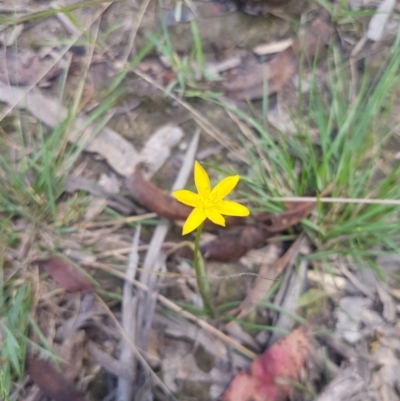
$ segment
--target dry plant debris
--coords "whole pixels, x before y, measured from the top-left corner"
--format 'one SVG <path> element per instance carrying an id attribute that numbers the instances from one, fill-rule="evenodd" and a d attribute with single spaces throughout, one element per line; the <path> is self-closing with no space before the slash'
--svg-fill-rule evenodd
<path id="1" fill-rule="evenodd" d="M 324 46 L 328 43 L 332 33 L 332 28 L 327 21 L 327 16 L 323 15 L 316 18 L 309 27 L 301 31 L 296 39 L 294 39 L 290 46 L 286 48 L 265 64 L 260 64 L 253 60 L 247 60 L 242 69 L 229 81 L 223 83 L 223 88 L 227 96 L 237 100 L 256 99 L 261 99 L 267 87 L 269 95 L 278 92 L 297 74 L 299 68 L 298 59 L 301 53 L 306 62 L 311 62 L 316 55 L 320 56 Z"/>
<path id="2" fill-rule="evenodd" d="M 105 127 L 95 137 L 96 126 L 85 124 L 89 116 L 81 112 L 97 108 L 98 82 L 96 67 L 107 71 L 99 80 L 120 74 L 118 60 L 132 52 L 136 46 L 117 47 L 121 36 L 118 30 L 115 40 L 100 40 L 83 86 L 83 96 L 77 109 L 80 113 L 72 125 L 67 139 L 76 146 L 83 144 L 94 159 L 104 161 L 102 173 L 93 172 L 84 159 L 66 179 L 64 196 L 79 199 L 78 190 L 84 190 L 93 196 L 79 222 L 66 226 L 72 233 L 59 235 L 44 223 L 43 232 L 20 216 L 11 221 L 17 245 L 5 250 L 5 279 L 15 280 L 15 289 L 24 281 L 31 283 L 35 294 L 31 315 L 53 352 L 60 360 L 60 371 L 29 348 L 25 368 L 30 379 L 23 382 L 24 393 L 20 399 L 41 401 L 50 398 L 56 401 L 117 398 L 125 401 L 134 393 L 138 400 L 171 397 L 187 399 L 186 389 L 192 398 L 231 401 L 263 401 L 304 400 L 309 396 L 296 394 L 293 383 L 299 380 L 318 401 L 354 400 L 373 401 L 399 400 L 400 330 L 398 319 L 400 294 L 391 283 L 378 283 L 378 278 L 362 276 L 354 266 L 343 266 L 341 261 L 332 260 L 333 272 L 305 271 L 310 266 L 303 259 L 298 270 L 293 266 L 304 250 L 305 235 L 299 231 L 299 223 L 314 211 L 315 202 L 288 202 L 285 211 L 276 214 L 258 213 L 246 219 L 227 219 L 227 229 L 216 233 L 216 226 L 208 224 L 205 229 L 217 235 L 202 243 L 201 250 L 205 259 L 212 269 L 239 267 L 245 273 L 209 275 L 238 291 L 233 281 L 246 274 L 258 275 L 220 317 L 210 321 L 194 314 L 201 305 L 191 268 L 186 262 L 165 258 L 166 236 L 171 224 L 163 219 L 148 243 L 150 227 L 143 225 L 140 246 L 138 228 L 133 247 L 128 247 L 133 231 L 125 225 L 156 217 L 181 224 L 191 211 L 149 181 L 168 161 L 180 165 L 184 123 L 175 117 L 175 111 L 186 103 L 180 93 L 171 105 L 161 104 L 170 121 L 154 122 L 139 153 L 131 142 L 131 134 Z M 280 97 L 287 86 L 303 68 L 301 57 L 307 66 L 322 55 L 333 34 L 333 27 L 326 15 L 320 13 L 295 37 L 261 46 L 250 46 L 258 56 L 272 56 L 265 64 L 256 63 L 250 52 L 239 49 L 241 38 L 227 46 L 213 48 L 215 61 L 206 58 L 197 91 L 220 88 L 233 100 L 261 99 L 267 86 L 269 94 L 278 93 Z M 55 128 L 68 114 L 67 108 L 58 100 L 35 87 L 51 86 L 66 67 L 67 79 L 80 76 L 83 61 L 74 54 L 70 68 L 68 57 L 56 62 L 51 61 L 55 47 L 43 45 L 39 52 L 15 46 L 18 39 L 44 22 L 25 20 L 24 24 L 0 28 L 0 101 L 30 113 L 29 122 Z M 377 7 L 357 50 L 361 51 L 368 38 L 377 47 L 385 38 L 398 8 L 394 0 L 372 1 L 351 0 L 350 8 Z M 260 323 L 289 332 L 294 328 L 299 296 L 304 280 L 319 297 L 301 306 L 308 308 L 314 328 L 321 328 L 328 332 L 311 342 L 311 325 L 301 326 L 276 343 L 282 332 L 270 334 L 264 329 L 255 334 L 244 329 L 246 324 Z M 180 31 L 186 21 L 227 17 L 235 10 L 227 4 L 189 4 L 189 8 L 163 10 L 167 25 Z M 152 72 L 159 84 L 168 85 L 179 77 L 168 57 L 158 57 L 139 62 L 139 69 Z M 207 111 L 199 113 L 189 105 L 191 116 L 218 139 L 236 158 L 233 163 L 249 161 L 231 139 L 208 121 Z M 136 107 L 145 101 L 136 99 L 126 105 L 111 108 L 107 117 L 128 118 L 130 127 L 141 114 L 147 116 L 146 107 L 134 112 Z M 77 268 L 58 257 L 38 258 L 43 250 L 56 249 L 94 271 L 101 286 L 96 286 Z M 78 38 L 90 25 L 79 28 L 58 11 L 53 19 L 47 17 L 45 24 L 56 22 L 72 37 Z M 271 244 L 275 251 L 272 257 L 262 247 L 289 229 L 298 238 L 282 251 L 282 242 Z M 122 5 L 115 1 L 100 8 L 94 21 L 112 5 L 102 21 L 114 18 L 120 23 L 121 18 L 113 11 Z M 281 281 L 271 303 L 291 315 L 259 305 L 281 277 Z M 106 206 L 131 217 L 103 221 Z M 132 18 L 123 16 L 123 32 L 135 38 L 139 24 L 131 29 Z M 47 12 L 49 8 L 35 5 L 24 10 L 18 5 L 10 10 L 20 16 L 27 11 Z M 378 257 L 377 264 L 391 273 L 398 271 L 398 258 L 395 254 L 388 267 Z M 284 112 L 278 97 L 276 128 L 283 127 Z M 136 206 L 119 192 L 123 178 Z M 96 380 L 106 387 L 95 396 L 89 388 Z M 191 249 L 183 248 L 172 255 L 190 257 Z M 194 159 L 199 139 L 197 133 L 189 157 Z M 240 120 L 231 118 L 243 132 L 250 129 Z M 186 300 L 187 310 L 167 298 Z M 172 314 L 157 314 L 156 302 Z M 201 62 L 192 60 L 190 67 L 199 72 Z M 223 83 L 203 82 L 207 74 Z M 41 343 L 33 331 L 29 333 L 31 342 Z M 133 1 L 128 15 L 137 15 L 136 6 Z M 247 254 L 255 250 L 261 250 L 256 259 Z M 220 160 L 213 141 L 211 154 Z M 104 301 L 95 294 L 94 290 L 104 291 Z M 22 152 L 15 146 L 14 163 Z M 128 76 L 123 84 L 136 88 Z M 131 252 L 131 264 L 125 256 L 127 247 Z M 59 204 L 58 216 L 68 213 Z M 323 316 L 312 314 L 318 306 Z M 51 277 L 42 281 L 42 270 Z M 153 213 L 142 215 L 142 207 Z M 325 366 L 329 376 L 321 378 Z M 104 179 L 109 173 L 114 174 L 111 180 Z M 23 120 L 22 133 L 28 132 Z M 151 25 L 145 16 L 146 30 Z M 272 122 L 270 108 L 266 117 Z M 2 125 L 2 134 L 10 135 Z M 166 392 L 158 397 L 158 388 Z M 124 290 L 120 299 L 121 279 Z M 139 132 L 147 126 L 138 124 Z M 178 51 L 174 56 L 186 58 Z"/>
<path id="3" fill-rule="evenodd" d="M 300 371 L 303 366 L 308 353 L 308 347 L 310 335 L 310 327 L 306 326 L 302 326 L 264 352 L 258 359 L 253 362 L 248 369 L 241 372 L 235 377 L 225 393 L 223 397 L 223 401 L 284 401 L 290 392 L 291 385 L 291 381 L 299 378 Z"/>
<path id="4" fill-rule="evenodd" d="M 65 289 L 70 292 L 85 292 L 93 290 L 91 282 L 78 271 L 78 269 L 72 266 L 62 259 L 56 257 L 52 257 L 47 259 L 33 261 L 40 265 L 53 279 L 59 286 Z"/>
<path id="5" fill-rule="evenodd" d="M 28 356 L 26 360 L 26 371 L 30 377 L 41 390 L 46 395 L 55 401 L 84 401 L 84 397 L 64 378 L 62 374 L 55 369 L 50 363 L 43 360 L 36 359 L 32 357 Z"/>

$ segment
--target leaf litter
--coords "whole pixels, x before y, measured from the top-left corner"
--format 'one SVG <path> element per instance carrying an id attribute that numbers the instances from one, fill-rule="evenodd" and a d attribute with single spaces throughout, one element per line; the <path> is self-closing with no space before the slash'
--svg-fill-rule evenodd
<path id="1" fill-rule="evenodd" d="M 318 370 L 308 364 L 306 348 L 310 341 L 310 329 L 301 327 L 273 346 L 251 364 L 248 359 L 256 356 L 249 350 L 241 356 L 231 349 L 242 342 L 255 350 L 263 349 L 269 336 L 252 336 L 242 328 L 242 324 L 263 317 L 262 324 L 277 324 L 276 328 L 292 329 L 294 322 L 278 323 L 285 314 L 268 311 L 260 303 L 276 282 L 265 278 L 275 278 L 284 272 L 281 287 L 273 297 L 272 303 L 295 313 L 300 282 L 296 282 L 295 261 L 302 253 L 297 242 L 283 245 L 287 252 L 278 252 L 267 261 L 264 247 L 277 235 L 289 229 L 298 235 L 300 221 L 312 213 L 316 203 L 298 203 L 279 214 L 254 214 L 242 226 L 232 219 L 226 228 L 211 241 L 203 242 L 202 250 L 207 261 L 217 260 L 224 263 L 209 264 L 213 269 L 227 262 L 230 270 L 247 259 L 246 271 L 256 269 L 258 276 L 234 313 L 239 323 L 235 322 L 235 341 L 226 346 L 228 328 L 218 319 L 209 323 L 179 308 L 171 309 L 177 314 L 197 324 L 180 321 L 174 316 L 162 319 L 151 313 L 142 320 L 149 338 L 157 334 L 148 344 L 156 361 L 152 365 L 175 391 L 183 391 L 190 385 L 202 384 L 193 395 L 196 399 L 218 399 L 239 368 L 251 366 L 236 376 L 223 397 L 228 400 L 247 400 L 249 396 L 256 400 L 283 399 L 289 394 L 292 399 L 305 399 L 293 393 L 293 382 L 299 380 L 320 395 L 315 398 L 320 401 L 347 399 L 355 394 L 355 388 L 364 391 L 362 400 L 398 399 L 398 380 L 392 373 L 398 371 L 399 331 L 396 319 L 397 298 L 392 296 L 393 290 L 384 284 L 365 294 L 360 283 L 366 285 L 351 267 L 350 274 L 338 268 L 323 277 L 325 282 L 331 279 L 329 294 L 330 316 L 340 316 L 341 299 L 346 295 L 350 304 L 359 304 L 355 330 L 361 334 L 348 346 L 349 321 L 340 317 L 323 325 L 337 329 L 313 343 L 320 355 L 324 342 L 327 353 L 323 357 L 337 377 L 323 389 L 321 374 L 324 364 L 320 363 Z M 85 296 L 92 296 L 93 285 L 73 267 L 49 258 L 39 260 L 51 279 L 39 281 L 39 303 L 36 307 L 37 321 L 57 354 L 75 364 L 78 372 L 66 369 L 62 377 L 49 363 L 34 357 L 33 368 L 48 378 L 47 388 L 34 373 L 30 377 L 46 395 L 55 399 L 81 399 L 71 383 L 75 380 L 78 388 L 87 390 L 87 385 L 95 376 L 103 382 L 115 383 L 115 377 L 131 381 L 138 393 L 146 379 L 134 375 L 130 367 L 119 360 L 121 336 L 93 303 L 87 311 L 78 312 L 80 303 L 85 306 Z M 115 172 L 127 178 L 127 185 L 137 206 L 118 193 L 120 189 L 116 182 L 106 188 L 92 180 L 82 184 L 74 176 L 71 193 L 81 188 L 96 196 L 105 197 L 109 206 L 112 193 L 125 208 L 125 214 L 142 213 L 143 207 L 175 222 L 186 219 L 188 211 L 176 210 L 168 195 L 147 180 L 170 158 L 172 148 L 182 140 L 181 130 L 171 123 L 172 129 L 148 142 L 140 153 L 129 142 L 110 129 L 99 144 L 91 137 L 88 149 L 104 158 Z M 297 56 L 301 46 L 310 60 L 321 50 L 312 31 L 319 33 L 323 47 L 332 31 L 331 25 L 318 18 L 298 36 L 278 48 L 272 46 L 257 51 L 266 54 L 278 53 L 263 66 L 243 72 L 243 87 L 238 74 L 232 73 L 237 66 L 239 58 L 233 57 L 226 62 L 209 64 L 230 79 L 226 93 L 237 99 L 259 98 L 264 81 L 269 79 L 270 93 L 281 91 L 299 71 Z M 94 264 L 96 251 L 128 246 L 133 233 L 121 225 L 110 230 L 88 230 L 84 228 L 70 236 L 88 249 L 79 258 L 89 265 Z M 154 311 L 153 298 L 173 308 L 163 293 L 173 294 L 177 287 L 159 279 L 151 279 L 154 269 L 161 273 L 174 268 L 175 258 L 167 260 L 153 258 L 143 279 L 149 292 L 142 306 Z M 33 95 L 28 104 L 24 100 L 19 106 L 27 109 L 51 127 L 56 124 L 61 105 Z M 37 256 L 28 245 L 21 244 L 21 256 L 8 252 L 10 262 L 19 263 L 18 257 L 34 261 Z M 103 279 L 101 288 L 117 293 L 121 286 L 108 275 Z M 308 284 L 317 289 L 324 287 L 320 276 L 309 270 L 306 275 Z M 188 303 L 195 303 L 193 279 L 182 280 L 183 286 L 191 291 Z M 96 218 L 104 203 L 95 204 L 85 217 L 91 221 Z M 120 319 L 120 300 L 108 302 L 116 317 Z M 121 272 L 123 267 L 114 256 L 109 259 L 110 266 Z M 64 239 L 52 242 L 53 248 L 57 243 L 67 252 L 67 243 Z M 248 253 L 257 249 L 263 252 L 253 260 Z M 92 371 L 86 366 L 88 355 L 92 356 L 89 364 L 98 365 Z M 38 111 L 38 105 L 50 106 L 46 113 Z M 140 171 L 136 166 L 141 162 L 149 169 Z M 159 322 L 166 327 L 165 336 L 157 326 Z M 4 102 L 10 102 L 9 92 L 5 95 L 2 87 Z M 276 356 L 281 362 L 278 367 L 271 362 Z M 54 288 L 53 281 L 68 292 Z M 19 88 L 13 88 L 13 94 L 20 95 Z M 215 234 L 215 227 L 210 226 L 206 229 Z M 112 393 L 116 387 L 110 386 L 107 393 Z M 310 376 L 304 379 L 304 368 Z M 131 288 L 134 295 L 139 291 Z M 182 274 L 191 273 L 183 269 Z M 292 297 L 284 295 L 293 292 Z"/>
<path id="2" fill-rule="evenodd" d="M 50 363 L 43 360 L 37 359 L 29 356 L 26 361 L 26 371 L 38 387 L 49 397 L 57 401 L 84 401 L 84 397 L 64 378 L 62 374 L 55 369 Z"/>
<path id="3" fill-rule="evenodd" d="M 267 350 L 257 359 L 253 362 L 248 369 L 239 373 L 233 380 L 226 391 L 223 397 L 223 401 L 248 401 L 252 400 L 261 401 L 283 401 L 290 392 L 290 385 L 293 380 L 297 380 L 308 353 L 308 348 L 310 333 L 310 328 L 307 326 L 302 326 L 291 333 L 285 338 Z"/>

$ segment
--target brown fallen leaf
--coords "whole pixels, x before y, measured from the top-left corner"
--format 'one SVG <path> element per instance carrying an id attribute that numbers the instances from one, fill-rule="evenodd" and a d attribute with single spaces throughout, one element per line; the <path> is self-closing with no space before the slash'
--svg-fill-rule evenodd
<path id="1" fill-rule="evenodd" d="M 291 202 L 286 205 L 288 210 L 284 212 L 279 214 L 261 213 L 256 216 L 257 221 L 262 224 L 265 230 L 270 233 L 278 233 L 283 231 L 299 223 L 303 219 L 307 217 L 313 210 L 316 204 L 315 202 Z"/>
<path id="2" fill-rule="evenodd" d="M 191 208 L 180 203 L 175 199 L 166 193 L 162 191 L 153 184 L 145 179 L 139 165 L 132 175 L 127 179 L 126 184 L 129 191 L 134 200 L 142 205 L 152 212 L 156 213 L 161 217 L 173 220 L 185 220 L 191 211 Z"/>
<path id="3" fill-rule="evenodd" d="M 84 292 L 91 291 L 93 288 L 91 282 L 85 277 L 75 268 L 71 266 L 61 258 L 51 257 L 51 258 L 40 260 L 36 260 L 32 263 L 38 263 L 53 279 L 59 286 L 65 289 L 70 292 Z"/>
<path id="4" fill-rule="evenodd" d="M 72 384 L 67 381 L 62 374 L 57 371 L 49 362 L 36 359 L 30 356 L 28 356 L 26 360 L 26 364 L 25 366 L 26 372 L 40 389 L 44 393 L 53 400 L 58 401 L 84 401 L 84 397 L 74 388 Z"/>
<path id="5" fill-rule="evenodd" d="M 306 62 L 311 61 L 314 56 L 321 53 L 323 47 L 327 44 L 332 33 L 332 27 L 328 24 L 326 14 L 321 12 L 319 17 L 318 15 L 307 29 L 300 31 L 298 37 L 294 39 L 292 45 L 277 55 L 268 62 L 264 64 L 257 63 L 255 59 L 249 60 L 244 64 L 238 74 L 229 81 L 222 84 L 223 89 L 227 96 L 237 100 L 258 99 L 264 97 L 264 82 L 267 81 L 269 94 L 279 92 L 288 81 L 295 75 L 298 70 L 298 59 L 302 58 Z"/>
<path id="6" fill-rule="evenodd" d="M 283 231 L 297 224 L 311 213 L 315 206 L 315 203 L 306 203 L 302 202 L 296 203 L 292 203 L 288 204 L 289 210 L 277 215 L 266 213 L 261 213 L 251 218 L 247 219 L 248 226 L 233 234 L 222 234 L 215 239 L 207 243 L 202 245 L 200 249 L 203 256 L 206 260 L 225 262 L 234 262 L 238 260 L 248 252 L 253 249 L 258 249 L 265 245 L 268 239 L 274 235 Z M 176 256 L 189 259 L 193 257 L 193 251 L 188 247 L 178 249 Z M 232 227 L 235 222 L 230 223 Z"/>
<path id="7" fill-rule="evenodd" d="M 267 239 L 271 237 L 270 234 L 260 227 L 250 227 L 252 226 L 241 229 L 239 233 L 232 235 L 227 235 L 221 236 L 201 246 L 201 252 L 205 259 L 208 260 L 224 262 L 234 262 L 238 260 L 252 249 L 258 249 L 265 245 Z"/>
<path id="8" fill-rule="evenodd" d="M 274 345 L 266 351 L 257 359 L 253 362 L 247 370 L 242 370 L 233 380 L 224 394 L 223 401 L 281 401 L 285 400 L 289 393 L 292 381 L 297 379 L 306 357 L 308 353 L 308 349 L 310 334 L 310 326 L 306 325 L 300 327 L 292 332 L 285 338 Z"/>

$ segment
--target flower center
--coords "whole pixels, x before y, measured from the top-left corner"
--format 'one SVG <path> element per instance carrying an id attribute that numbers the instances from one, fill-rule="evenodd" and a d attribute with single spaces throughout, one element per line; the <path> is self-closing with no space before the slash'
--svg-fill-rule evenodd
<path id="1" fill-rule="evenodd" d="M 203 200 L 203 208 L 206 208 L 204 209 L 212 207 L 213 203 L 211 199 L 209 198 L 207 198 Z"/>

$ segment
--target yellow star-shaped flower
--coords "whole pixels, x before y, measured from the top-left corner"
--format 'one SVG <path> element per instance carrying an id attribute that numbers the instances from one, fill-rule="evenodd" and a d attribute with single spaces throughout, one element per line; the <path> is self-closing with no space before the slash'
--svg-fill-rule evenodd
<path id="1" fill-rule="evenodd" d="M 240 179 L 239 175 L 230 176 L 223 179 L 211 190 L 210 181 L 207 173 L 199 163 L 195 160 L 194 173 L 194 179 L 196 188 L 198 193 L 194 193 L 188 190 L 182 190 L 174 191 L 172 195 L 179 201 L 184 204 L 195 208 L 188 217 L 183 227 L 182 235 L 185 235 L 193 231 L 201 225 L 207 218 L 217 225 L 225 226 L 225 218 L 221 215 L 232 216 L 248 216 L 250 213 L 248 208 L 236 202 L 223 200 L 234 188 Z"/>

